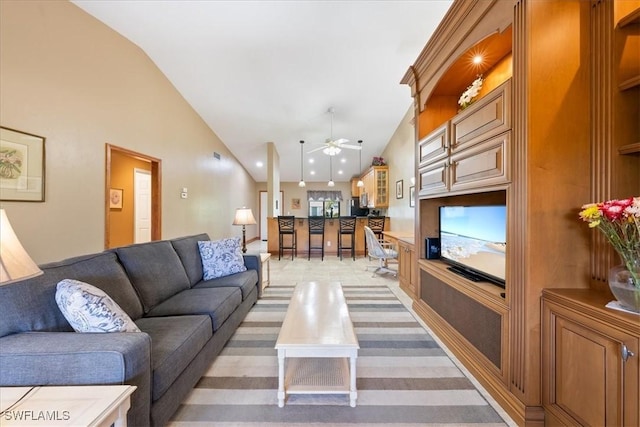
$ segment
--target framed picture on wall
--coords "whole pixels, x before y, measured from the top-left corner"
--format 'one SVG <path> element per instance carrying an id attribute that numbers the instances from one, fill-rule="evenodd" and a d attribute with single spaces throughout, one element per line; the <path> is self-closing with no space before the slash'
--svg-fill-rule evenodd
<path id="1" fill-rule="evenodd" d="M 292 198 L 291 201 L 291 209 L 300 209 L 301 207 L 301 205 L 300 198 Z"/>
<path id="2" fill-rule="evenodd" d="M 45 138 L 43 137 L 3 127 L 0 128 L 0 200 L 7 201 L 22 201 L 45 202 Z"/>
<path id="3" fill-rule="evenodd" d="M 110 209 L 122 209 L 123 205 L 123 189 L 111 188 L 109 194 L 109 205 Z"/>
<path id="4" fill-rule="evenodd" d="M 396 181 L 396 199 L 402 199 L 403 197 L 403 180 L 400 180 Z"/>
<path id="5" fill-rule="evenodd" d="M 411 186 L 410 189 L 409 206 L 411 207 L 415 207 L 415 186 Z"/>

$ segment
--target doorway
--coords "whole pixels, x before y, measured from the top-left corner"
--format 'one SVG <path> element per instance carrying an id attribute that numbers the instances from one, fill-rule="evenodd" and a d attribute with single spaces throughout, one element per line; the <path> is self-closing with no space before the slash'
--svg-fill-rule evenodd
<path id="1" fill-rule="evenodd" d="M 106 144 L 105 187 L 105 249 L 141 242 L 161 239 L 161 160 L 147 155 L 109 144 Z M 109 194 L 116 190 L 121 196 L 122 202 L 116 206 L 110 201 Z"/>

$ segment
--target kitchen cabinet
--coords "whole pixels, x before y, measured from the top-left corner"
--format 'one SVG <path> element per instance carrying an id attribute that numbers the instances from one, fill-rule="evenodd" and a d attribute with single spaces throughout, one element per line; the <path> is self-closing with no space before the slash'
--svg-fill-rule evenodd
<path id="1" fill-rule="evenodd" d="M 367 207 L 375 209 L 380 208 L 387 208 L 389 205 L 389 184 L 388 180 L 389 172 L 388 166 L 371 166 L 362 177 L 364 184 L 363 192 L 367 194 Z"/>

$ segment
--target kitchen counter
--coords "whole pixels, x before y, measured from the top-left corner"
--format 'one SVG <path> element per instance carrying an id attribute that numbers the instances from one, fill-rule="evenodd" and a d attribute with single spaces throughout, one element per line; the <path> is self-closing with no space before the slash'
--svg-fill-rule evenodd
<path id="1" fill-rule="evenodd" d="M 337 255 L 337 236 L 339 228 L 338 218 L 326 218 L 325 225 L 325 255 Z M 297 232 L 298 256 L 307 256 L 309 238 L 307 217 L 296 217 L 295 224 L 295 228 Z M 268 226 L 267 244 L 268 252 L 277 256 L 279 251 L 278 227 L 277 218 L 267 218 Z M 364 231 L 364 226 L 367 225 L 368 216 L 357 216 L 356 221 L 355 248 L 357 256 L 365 256 Z M 390 218 L 387 216 L 385 227 L 390 227 Z M 315 252 L 311 256 L 318 256 Z M 313 239 L 320 239 L 318 237 Z"/>

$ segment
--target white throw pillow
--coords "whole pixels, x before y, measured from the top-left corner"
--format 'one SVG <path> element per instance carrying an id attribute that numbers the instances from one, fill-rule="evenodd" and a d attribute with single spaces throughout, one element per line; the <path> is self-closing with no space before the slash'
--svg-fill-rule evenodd
<path id="1" fill-rule="evenodd" d="M 198 244 L 203 267 L 203 279 L 208 280 L 233 274 L 245 271 L 247 270 L 242 253 L 240 243 L 240 237 L 235 238 L 230 238 L 213 241 L 199 241 Z"/>
<path id="2" fill-rule="evenodd" d="M 64 316 L 76 332 L 140 332 L 140 330 L 126 313 L 103 291 L 96 287 L 80 281 L 69 279 L 64 279 L 58 283 L 55 297 L 57 304 Z"/>

